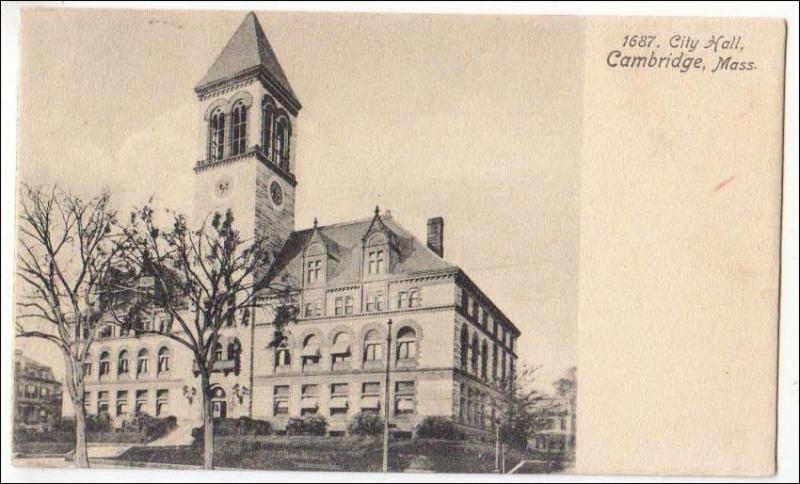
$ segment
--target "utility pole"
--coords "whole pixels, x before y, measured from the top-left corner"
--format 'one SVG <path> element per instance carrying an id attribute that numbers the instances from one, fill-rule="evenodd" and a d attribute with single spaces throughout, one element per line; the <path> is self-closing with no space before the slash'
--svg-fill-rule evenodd
<path id="1" fill-rule="evenodd" d="M 383 454 L 382 469 L 384 473 L 388 473 L 388 456 L 389 434 L 390 391 L 390 364 L 392 352 L 391 348 L 392 332 L 392 319 L 388 320 L 387 342 L 385 375 L 384 390 L 384 424 L 383 447 Z"/>

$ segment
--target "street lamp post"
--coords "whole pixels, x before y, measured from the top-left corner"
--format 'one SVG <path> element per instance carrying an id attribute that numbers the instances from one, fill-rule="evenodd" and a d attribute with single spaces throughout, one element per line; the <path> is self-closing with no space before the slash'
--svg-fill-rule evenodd
<path id="1" fill-rule="evenodd" d="M 392 334 L 391 330 L 392 326 L 392 321 L 390 318 L 388 322 L 386 358 L 384 390 L 384 424 L 383 447 L 383 452 L 382 469 L 384 473 L 388 472 L 388 454 L 389 432 L 390 393 L 390 376 L 391 346 Z"/>

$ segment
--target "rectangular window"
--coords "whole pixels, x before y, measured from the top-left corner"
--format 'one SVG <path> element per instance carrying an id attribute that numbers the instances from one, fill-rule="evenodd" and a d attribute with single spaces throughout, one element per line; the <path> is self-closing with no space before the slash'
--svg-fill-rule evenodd
<path id="1" fill-rule="evenodd" d="M 273 415 L 277 416 L 280 415 L 288 415 L 289 411 L 289 385 L 274 386 L 273 407 Z"/>
<path id="2" fill-rule="evenodd" d="M 400 309 L 407 306 L 408 304 L 408 293 L 405 291 L 400 291 L 398 295 L 397 308 Z"/>
<path id="3" fill-rule="evenodd" d="M 345 296 L 345 314 L 349 315 L 353 314 L 354 303 L 354 299 L 353 296 Z"/>
<path id="4" fill-rule="evenodd" d="M 318 413 L 318 399 L 319 387 L 315 384 L 310 384 L 301 386 L 301 416 L 308 415 L 312 415 Z"/>
<path id="5" fill-rule="evenodd" d="M 304 317 L 312 317 L 313 315 L 313 304 L 311 303 L 305 303 L 304 308 Z"/>
<path id="6" fill-rule="evenodd" d="M 98 410 L 98 414 L 109 414 L 109 391 L 98 391 L 98 405 L 97 403 Z"/>
<path id="7" fill-rule="evenodd" d="M 348 384 L 346 383 L 337 383 L 331 385 L 331 395 L 345 395 L 345 397 L 348 393 Z"/>
<path id="8" fill-rule="evenodd" d="M 142 413 L 146 413 L 148 394 L 147 390 L 136 390 L 136 400 L 135 407 L 137 415 L 141 415 Z"/>
<path id="9" fill-rule="evenodd" d="M 376 262 L 376 273 L 380 274 L 384 272 L 384 252 L 382 251 L 377 251 Z"/>
<path id="10" fill-rule="evenodd" d="M 376 382 L 366 382 L 362 384 L 362 394 L 360 406 L 360 412 L 367 413 L 379 414 L 381 409 L 380 398 L 380 383 Z"/>
<path id="11" fill-rule="evenodd" d="M 116 397 L 116 416 L 123 416 L 128 415 L 128 392 L 123 390 L 117 392 Z"/>
<path id="12" fill-rule="evenodd" d="M 367 298 L 366 311 L 370 312 L 383 311 L 383 292 L 368 294 Z"/>
<path id="13" fill-rule="evenodd" d="M 330 388 L 331 396 L 329 407 L 330 407 L 330 416 L 343 416 L 348 414 L 348 392 L 349 386 L 345 383 L 335 383 L 337 384 L 332 384 Z"/>
<path id="14" fill-rule="evenodd" d="M 86 376 L 91 376 L 92 372 L 92 364 L 91 362 L 87 362 L 83 364 L 83 375 Z"/>
<path id="15" fill-rule="evenodd" d="M 339 316 L 344 314 L 344 298 L 342 297 L 336 297 L 335 300 L 335 316 Z"/>
<path id="16" fill-rule="evenodd" d="M 413 381 L 408 381 L 406 382 L 397 382 L 395 386 L 395 415 L 409 415 L 414 413 L 415 403 L 415 385 Z"/>
<path id="17" fill-rule="evenodd" d="M 169 389 L 162 389 L 156 391 L 156 416 L 159 417 L 167 415 L 169 411 Z"/>
<path id="18" fill-rule="evenodd" d="M 324 315 L 323 309 L 322 302 L 318 300 L 318 301 L 315 302 L 315 314 L 318 318 Z"/>
<path id="19" fill-rule="evenodd" d="M 364 361 L 376 361 L 382 359 L 381 344 L 379 341 L 369 341 L 365 343 L 365 350 Z"/>
<path id="20" fill-rule="evenodd" d="M 412 289 L 409 294 L 409 307 L 419 307 L 421 304 L 421 297 L 420 290 L 418 289 Z"/>
<path id="21" fill-rule="evenodd" d="M 86 410 L 90 407 L 91 403 L 91 392 L 84 392 L 84 398 L 83 403 L 85 411 Z"/>

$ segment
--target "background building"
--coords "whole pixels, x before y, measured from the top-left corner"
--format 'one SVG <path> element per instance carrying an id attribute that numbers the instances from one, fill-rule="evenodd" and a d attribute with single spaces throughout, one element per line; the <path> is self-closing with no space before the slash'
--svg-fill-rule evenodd
<path id="1" fill-rule="evenodd" d="M 22 350 L 15 351 L 14 370 L 14 424 L 35 426 L 61 419 L 62 399 L 62 384 L 55 377 L 51 368 L 23 355 Z"/>
<path id="2" fill-rule="evenodd" d="M 475 431 L 487 430 L 503 397 L 501 385 L 515 374 L 518 330 L 462 270 L 444 259 L 444 220 L 438 216 L 428 221 L 426 243 L 419 242 L 389 213 L 378 210 L 364 219 L 294 231 L 296 120 L 301 107 L 254 13 L 249 13 L 195 89 L 199 102 L 199 161 L 195 162 L 194 219 L 199 223 L 212 212 L 233 209 L 238 230 L 250 236 L 268 237 L 280 257 L 267 276 L 271 281 L 290 285 L 299 291 L 300 320 L 278 335 L 272 325 L 274 301 L 266 294 L 259 302 L 259 309 L 246 320 L 234 319 L 222 330 L 214 364 L 212 412 L 219 417 L 249 416 L 271 420 L 275 428 L 283 428 L 290 418 L 313 414 L 325 415 L 332 433 L 343 433 L 350 417 L 359 412 L 383 413 L 384 373 L 388 358 L 390 366 L 390 417 L 398 431 L 410 432 L 424 416 L 448 416 Z M 137 338 L 110 323 L 103 331 L 86 366 L 87 411 L 123 417 L 138 412 L 192 419 L 200 416 L 196 377 L 190 353 L 164 337 L 152 336 Z M 158 312 L 151 319 L 152 327 L 171 332 L 171 322 Z M 387 347 L 388 319 L 392 319 L 391 347 Z"/>

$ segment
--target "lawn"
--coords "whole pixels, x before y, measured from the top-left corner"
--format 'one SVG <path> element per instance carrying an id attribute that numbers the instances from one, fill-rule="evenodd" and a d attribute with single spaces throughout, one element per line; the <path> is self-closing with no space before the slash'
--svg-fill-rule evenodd
<path id="1" fill-rule="evenodd" d="M 215 437 L 215 466 L 267 470 L 329 470 L 352 471 L 381 471 L 382 450 L 380 438 L 322 437 L 243 436 L 239 437 Z M 389 466 L 391 471 L 400 472 L 408 470 L 467 473 L 488 473 L 494 470 L 494 447 L 488 444 L 471 442 L 455 442 L 421 439 L 391 441 Z M 117 458 L 123 461 L 200 465 L 202 461 L 201 449 L 185 446 L 160 448 L 133 447 Z M 517 463 L 523 456 L 512 450 L 507 456 L 507 469 Z"/>

